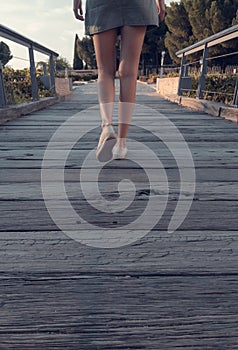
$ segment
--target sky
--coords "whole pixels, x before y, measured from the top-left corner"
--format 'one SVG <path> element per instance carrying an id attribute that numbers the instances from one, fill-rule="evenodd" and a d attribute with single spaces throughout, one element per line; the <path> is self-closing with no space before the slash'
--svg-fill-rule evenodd
<path id="1" fill-rule="evenodd" d="M 73 60 L 74 42 L 76 32 L 81 38 L 84 34 L 84 23 L 76 20 L 73 15 L 73 0 L 33 0 L 0 0 L 0 23 L 5 26 L 43 45 L 56 52 L 61 56 L 67 59 L 71 65 Z M 28 49 L 14 43 L 4 38 L 0 37 L 0 41 L 7 43 L 14 57 L 9 63 L 8 65 L 14 68 L 22 68 L 29 67 Z M 41 54 L 35 53 L 35 61 L 47 61 L 48 57 Z M 82 1 L 85 5 L 85 0 Z"/>

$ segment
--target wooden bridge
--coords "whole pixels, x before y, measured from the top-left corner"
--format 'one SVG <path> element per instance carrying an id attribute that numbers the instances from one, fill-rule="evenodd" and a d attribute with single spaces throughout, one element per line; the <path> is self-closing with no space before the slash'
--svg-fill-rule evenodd
<path id="1" fill-rule="evenodd" d="M 0 260 L 1 264 L 0 305 L 0 349 L 72 349 L 89 350 L 144 349 L 148 350 L 201 349 L 221 350 L 238 348 L 238 217 L 237 213 L 238 173 L 238 125 L 225 120 L 189 110 L 160 98 L 149 86 L 138 84 L 137 103 L 158 112 L 172 122 L 183 135 L 193 156 L 196 174 L 196 189 L 191 208 L 183 223 L 174 233 L 168 233 L 168 225 L 178 199 L 179 175 L 176 162 L 166 148 L 150 133 L 139 133 L 134 125 L 130 130 L 130 137 L 148 145 L 162 162 L 169 181 L 169 199 L 163 217 L 148 234 L 131 244 L 111 249 L 97 248 L 77 242 L 62 232 L 49 215 L 41 190 L 41 173 L 43 156 L 50 138 L 63 122 L 79 112 L 78 128 L 97 127 L 100 120 L 84 118 L 84 111 L 97 104 L 96 83 L 77 87 L 71 97 L 60 103 L 43 110 L 0 126 L 1 152 L 0 172 L 1 186 L 0 195 L 1 217 L 0 237 L 1 241 Z M 99 128 L 84 136 L 83 143 L 76 144 L 66 164 L 65 173 L 65 183 L 72 203 L 77 209 L 85 208 L 86 203 L 79 192 L 82 160 L 96 146 L 100 130 Z M 118 217 L 118 221 L 108 213 L 95 214 L 94 209 L 87 206 L 88 217 L 94 225 L 114 228 L 124 224 L 138 212 L 138 206 L 146 202 L 150 193 L 148 184 L 137 193 L 135 213 L 131 210 Z M 104 188 L 108 176 L 115 182 L 129 174 L 134 176 L 134 180 L 140 182 L 141 173 L 131 161 L 112 161 L 105 168 L 100 179 L 101 189 L 110 200 L 115 194 Z M 164 128 L 156 114 L 146 115 L 148 126 L 153 125 L 154 133 Z M 150 162 L 154 172 L 160 173 L 160 165 Z M 159 199 L 163 192 L 151 193 Z M 71 218 L 63 216 L 63 220 L 70 222 Z M 52 188 L 58 183 L 52 179 Z"/>

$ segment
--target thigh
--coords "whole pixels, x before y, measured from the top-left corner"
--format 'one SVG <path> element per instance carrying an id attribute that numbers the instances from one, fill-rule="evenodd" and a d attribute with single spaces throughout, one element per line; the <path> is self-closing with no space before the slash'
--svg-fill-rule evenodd
<path id="1" fill-rule="evenodd" d="M 138 68 L 139 61 L 142 48 L 146 30 L 146 26 L 125 26 L 121 28 L 121 64 L 124 66 L 128 67 L 128 69 L 132 69 L 137 72 Z"/>
<path id="2" fill-rule="evenodd" d="M 99 33 L 93 35 L 93 39 L 96 57 L 98 69 L 101 70 L 99 69 L 109 72 L 113 74 L 115 71 L 115 63 L 116 59 L 115 46 L 117 38 L 117 28 L 109 30 Z"/>

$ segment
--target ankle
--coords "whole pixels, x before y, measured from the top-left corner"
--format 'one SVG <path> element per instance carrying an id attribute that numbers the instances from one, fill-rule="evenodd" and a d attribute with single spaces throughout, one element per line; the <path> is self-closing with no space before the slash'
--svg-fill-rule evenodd
<path id="1" fill-rule="evenodd" d="M 101 126 L 102 130 L 105 126 L 112 126 L 112 123 L 102 123 Z"/>
<path id="2" fill-rule="evenodd" d="M 123 148 L 126 147 L 126 138 L 118 138 L 117 142 L 118 146 Z"/>

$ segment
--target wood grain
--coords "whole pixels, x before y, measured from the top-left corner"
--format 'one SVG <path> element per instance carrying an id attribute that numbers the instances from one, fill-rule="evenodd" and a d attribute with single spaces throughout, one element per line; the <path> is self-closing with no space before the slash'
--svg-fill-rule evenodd
<path id="1" fill-rule="evenodd" d="M 47 211 L 41 189 L 41 170 L 42 160 L 48 141 L 56 129 L 70 117 L 89 108 L 97 108 L 97 94 L 96 83 L 77 87 L 71 97 L 54 106 L 0 126 L 0 345 L 0 349 L 44 349 L 107 350 L 128 349 L 160 350 L 188 349 L 211 350 L 238 349 L 238 196 L 238 127 L 233 123 L 189 110 L 160 98 L 151 87 L 139 83 L 137 91 L 137 102 L 163 114 L 177 126 L 187 141 L 194 159 L 196 174 L 196 190 L 190 212 L 178 230 L 173 233 L 167 233 L 168 224 L 174 211 L 180 191 L 179 175 L 176 163 L 167 149 L 150 135 L 131 126 L 130 136 L 146 144 L 161 160 L 169 181 L 168 203 L 163 217 L 153 229 L 141 239 L 125 247 L 110 249 L 99 249 L 85 245 L 70 238 L 57 227 Z M 140 215 L 146 205 L 150 192 L 150 185 L 141 171 L 129 161 L 112 162 L 104 168 L 99 181 L 101 192 L 108 201 L 118 199 L 117 187 L 119 178 L 133 178 L 138 186 L 133 206 L 124 212 L 117 214 L 103 213 L 90 207 L 80 188 L 80 172 L 83 161 L 89 151 L 96 147 L 99 134 L 98 121 L 96 117 L 89 120 L 82 115 L 75 127 L 90 127 L 93 131 L 71 151 L 65 170 L 65 187 L 73 207 L 88 221 L 95 225 L 95 233 L 82 222 L 79 232 L 81 236 L 94 241 L 96 232 L 102 228 L 118 229 L 124 237 L 147 229 L 151 219 L 159 215 L 153 208 L 140 226 L 129 232 L 123 226 Z M 166 184 L 162 177 L 162 168 L 145 154 L 144 158 L 149 166 L 153 188 L 152 195 L 159 199 L 166 195 Z M 59 201 L 54 206 L 64 216 L 64 201 L 58 193 L 59 177 L 57 172 L 48 180 L 49 189 Z M 92 167 L 84 185 L 91 200 L 98 202 L 102 199 L 93 192 L 94 173 L 96 168 Z M 142 112 L 134 118 L 141 118 L 153 128 L 167 131 L 155 113 L 149 117 Z M 52 164 L 57 167 L 54 157 L 59 156 L 59 151 L 68 145 L 63 138 L 52 154 Z M 74 218 L 69 215 L 65 219 L 70 230 Z M 132 148 L 133 155 L 140 160 L 144 155 Z M 113 235 L 108 230 L 108 241 L 113 241 Z M 182 192 L 182 198 L 186 202 L 188 193 Z M 125 189 L 122 194 L 130 196 Z"/>

